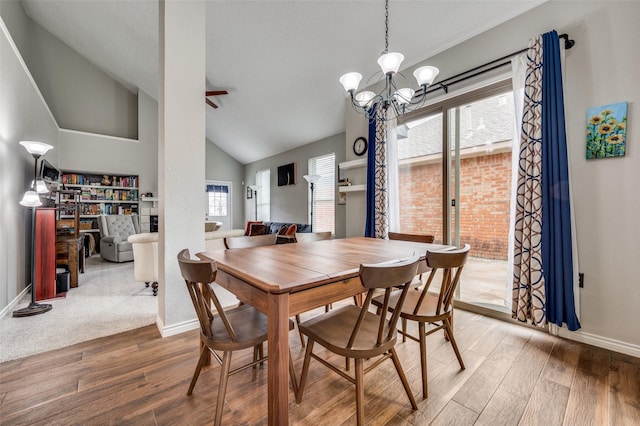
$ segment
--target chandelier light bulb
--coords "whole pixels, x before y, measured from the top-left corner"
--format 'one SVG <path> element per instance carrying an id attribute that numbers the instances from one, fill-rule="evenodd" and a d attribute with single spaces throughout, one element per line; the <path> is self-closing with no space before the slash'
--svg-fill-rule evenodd
<path id="1" fill-rule="evenodd" d="M 393 52 L 389 52 L 379 57 L 378 61 L 377 61 L 382 70 L 383 74 L 387 75 L 390 74 L 392 75 L 397 73 L 405 57 L 401 53 Z"/>
<path id="2" fill-rule="evenodd" d="M 371 91 L 363 91 L 358 93 L 355 97 L 355 101 L 362 107 L 369 108 L 372 100 L 375 96 L 375 93 Z"/>
<path id="3" fill-rule="evenodd" d="M 33 141 L 19 141 L 20 145 L 24 146 L 27 151 L 34 156 L 38 157 L 44 155 L 48 151 L 54 147 L 43 142 Z"/>
<path id="4" fill-rule="evenodd" d="M 357 72 L 350 72 L 341 76 L 339 80 L 342 85 L 347 92 L 353 91 L 357 90 L 357 89 L 362 78 L 361 74 Z"/>
<path id="5" fill-rule="evenodd" d="M 415 70 L 413 74 L 417 81 L 420 86 L 428 86 L 432 84 L 439 72 L 439 69 L 433 66 L 424 66 Z"/>
<path id="6" fill-rule="evenodd" d="M 414 89 L 408 88 L 402 88 L 395 91 L 393 97 L 394 95 L 394 100 L 399 104 L 401 105 L 408 104 L 412 99 L 415 93 Z"/>

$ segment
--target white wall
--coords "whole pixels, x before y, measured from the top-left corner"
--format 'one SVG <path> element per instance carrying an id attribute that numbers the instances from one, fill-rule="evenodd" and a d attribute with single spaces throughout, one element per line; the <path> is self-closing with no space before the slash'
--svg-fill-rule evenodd
<path id="1" fill-rule="evenodd" d="M 530 38 L 554 29 L 560 33 L 568 33 L 577 43 L 566 55 L 565 107 L 571 176 L 574 194 L 580 269 L 585 275 L 585 285 L 580 294 L 582 330 L 578 333 L 572 333 L 571 338 L 640 355 L 640 288 L 636 264 L 640 258 L 640 193 L 637 186 L 640 181 L 640 147 L 635 136 L 640 128 L 640 114 L 637 107 L 640 96 L 637 74 L 639 62 L 637 43 L 640 38 L 640 2 L 616 1 L 598 2 L 566 1 L 550 1 L 464 43 L 424 61 L 439 68 L 443 79 L 526 47 Z M 585 161 L 586 110 L 590 107 L 622 101 L 629 101 L 627 157 Z M 348 113 L 346 151 L 350 152 L 352 140 L 363 124 Z M 365 200 L 360 206 L 350 205 L 349 216 L 363 217 Z M 347 234 L 356 232 L 348 227 Z"/>
<path id="2" fill-rule="evenodd" d="M 37 82 L 60 127 L 94 133 L 138 139 L 138 100 L 135 92 L 131 92 L 39 25 L 33 21 L 31 28 L 30 53 L 27 63 Z"/>
<path id="3" fill-rule="evenodd" d="M 54 150 L 44 156 L 54 164 L 58 149 L 58 129 L 55 121 L 43 101 L 41 96 L 5 26 L 4 18 L 0 16 L 0 217 L 0 311 L 6 308 L 30 282 L 30 243 L 30 211 L 18 204 L 33 178 L 34 160 L 18 142 L 22 140 L 36 140 L 48 143 L 54 146 Z M 1 9 L 4 17 L 5 9 Z"/>
<path id="4" fill-rule="evenodd" d="M 243 184 L 244 180 L 244 166 L 212 142 L 207 139 L 206 146 L 206 154 L 205 179 L 212 180 L 228 181 L 232 182 L 232 198 L 233 202 L 232 209 L 231 228 L 244 228 L 244 203 L 246 188 Z"/>
<path id="5" fill-rule="evenodd" d="M 158 157 L 157 102 L 143 92 L 139 92 L 139 140 L 128 139 L 64 129 L 60 133 L 59 168 L 64 170 L 83 171 L 94 173 L 103 173 L 126 174 L 139 175 L 140 183 L 140 191 L 144 193 L 149 192 L 158 193 Z"/>
<path id="6" fill-rule="evenodd" d="M 345 134 L 342 133 L 286 152 L 245 165 L 245 185 L 251 185 L 255 183 L 255 173 L 260 170 L 270 169 L 271 173 L 271 222 L 308 223 L 308 195 L 309 185 L 302 175 L 308 174 L 308 159 L 332 152 L 335 152 L 336 170 L 337 179 L 337 164 L 344 161 L 344 142 Z M 277 167 L 292 163 L 296 163 L 296 185 L 277 187 Z M 345 205 L 335 205 L 335 237 L 344 237 L 345 233 L 344 223 L 345 211 Z M 246 215 L 254 211 L 253 200 L 245 200 L 245 220 L 253 220 Z"/>

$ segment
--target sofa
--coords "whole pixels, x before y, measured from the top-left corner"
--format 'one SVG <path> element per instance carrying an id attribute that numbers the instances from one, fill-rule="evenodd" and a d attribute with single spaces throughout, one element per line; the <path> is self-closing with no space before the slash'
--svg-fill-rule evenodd
<path id="1" fill-rule="evenodd" d="M 147 286 L 151 283 L 153 294 L 156 297 L 158 290 L 158 233 L 142 233 L 129 236 L 127 241 L 132 244 L 134 260 L 134 280 L 144 282 Z"/>
<path id="2" fill-rule="evenodd" d="M 225 250 L 224 239 L 226 237 L 243 236 L 246 230 L 242 229 L 232 229 L 230 230 L 220 230 L 205 232 L 205 250 L 209 251 L 212 250 Z"/>
<path id="3" fill-rule="evenodd" d="M 294 223 L 287 222 L 263 222 L 266 228 L 264 233 L 271 234 L 278 233 L 282 226 L 286 226 L 288 227 Z M 301 233 L 306 233 L 311 232 L 311 228 L 309 224 L 302 224 L 296 223 L 297 228 L 296 232 Z"/>

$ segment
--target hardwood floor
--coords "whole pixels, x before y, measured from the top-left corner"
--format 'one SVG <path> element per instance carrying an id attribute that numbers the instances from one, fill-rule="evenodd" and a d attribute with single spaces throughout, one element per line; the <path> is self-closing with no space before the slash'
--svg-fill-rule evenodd
<path id="1" fill-rule="evenodd" d="M 419 405 L 419 411 L 412 410 L 390 362 L 387 367 L 378 368 L 365 378 L 366 421 L 371 425 L 472 425 L 515 425 L 519 424 L 570 425 L 640 425 L 640 359 L 561 339 L 526 328 L 459 310 L 455 314 L 456 338 L 466 365 L 462 372 L 449 344 L 440 332 L 428 337 L 429 399 L 422 400 L 418 344 L 414 342 L 398 343 L 397 350 Z M 198 356 L 198 331 L 161 339 L 155 325 L 0 364 L 0 424 L 5 425 L 44 424 L 191 425 L 212 423 L 220 369 L 216 363 L 204 369 L 190 398 L 186 393 Z M 302 403 L 298 405 L 290 390 L 290 425 L 355 425 L 355 394 L 353 386 L 317 362 L 312 362 Z M 267 408 L 266 393 L 267 374 L 266 366 L 244 371 L 230 378 L 222 424 L 265 425 Z M 296 370 L 300 372 L 303 354 L 297 331 L 292 331 L 290 337 Z M 251 357 L 251 350 L 240 352 L 238 357 Z M 340 365 L 340 359 L 326 356 Z"/>

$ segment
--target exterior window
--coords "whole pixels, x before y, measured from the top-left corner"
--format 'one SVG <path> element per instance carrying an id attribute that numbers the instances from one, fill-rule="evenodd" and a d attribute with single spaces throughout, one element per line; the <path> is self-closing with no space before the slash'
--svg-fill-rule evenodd
<path id="1" fill-rule="evenodd" d="M 257 205 L 257 216 L 258 220 L 266 221 L 270 221 L 270 170 L 267 169 L 256 172 L 256 183 L 259 187 L 257 194 L 256 207 Z"/>
<path id="2" fill-rule="evenodd" d="M 207 199 L 207 216 L 211 217 L 228 216 L 229 196 L 229 187 L 226 185 L 211 185 L 206 185 Z"/>
<path id="3" fill-rule="evenodd" d="M 309 203 L 313 202 L 313 221 L 312 226 L 314 232 L 324 232 L 328 231 L 335 232 L 335 153 L 331 153 L 322 156 L 311 158 L 308 165 L 309 174 L 323 176 L 320 180 L 314 184 L 313 201 L 311 199 L 310 184 L 309 187 Z"/>

